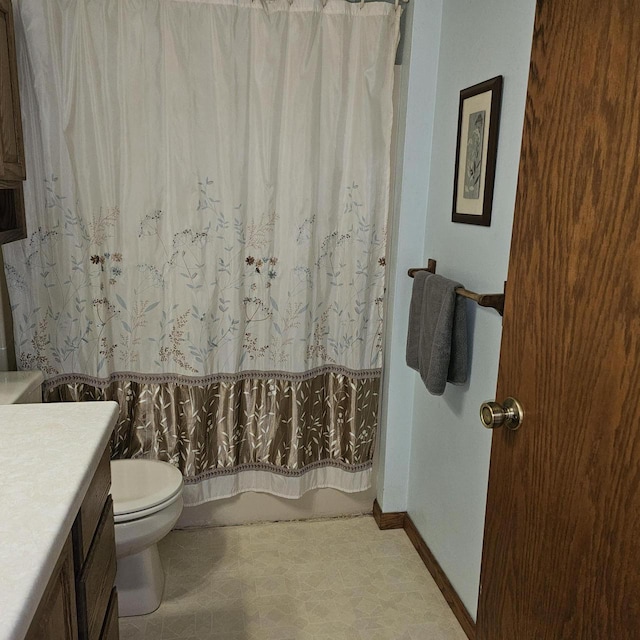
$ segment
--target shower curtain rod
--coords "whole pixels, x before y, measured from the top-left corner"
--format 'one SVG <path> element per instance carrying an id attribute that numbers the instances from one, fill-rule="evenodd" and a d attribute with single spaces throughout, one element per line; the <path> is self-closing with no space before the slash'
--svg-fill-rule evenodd
<path id="1" fill-rule="evenodd" d="M 384 2 L 390 4 L 396 4 L 396 0 L 344 0 L 347 2 L 354 4 L 363 4 L 373 2 Z M 410 0 L 397 0 L 401 4 L 409 4 Z M 294 4 L 295 0 L 289 0 L 290 4 Z M 329 0 L 322 0 L 324 5 Z"/>
<path id="2" fill-rule="evenodd" d="M 370 2 L 385 2 L 391 4 L 397 4 L 396 0 L 344 0 L 351 3 L 357 3 L 364 4 Z M 411 1 L 409 0 L 399 0 L 399 4 L 407 4 Z M 325 2 L 326 4 L 326 0 L 324 0 Z"/>
<path id="3" fill-rule="evenodd" d="M 364 5 L 365 3 L 376 2 L 384 2 L 390 4 L 395 4 L 396 6 L 400 4 L 409 4 L 410 0 L 344 0 L 347 2 L 353 4 L 359 4 Z M 289 4 L 293 4 L 296 0 L 289 0 Z M 324 6 L 328 0 L 321 0 Z M 264 4 L 265 0 L 258 0 Z M 251 0 L 251 2 L 257 1 L 255 0 Z"/>
<path id="4" fill-rule="evenodd" d="M 347 2 L 354 4 L 363 4 L 371 2 L 384 2 L 390 4 L 409 4 L 410 0 L 344 0 Z M 295 0 L 289 0 L 290 4 L 294 4 Z M 327 4 L 325 3 L 329 0 L 322 0 L 323 4 Z"/>

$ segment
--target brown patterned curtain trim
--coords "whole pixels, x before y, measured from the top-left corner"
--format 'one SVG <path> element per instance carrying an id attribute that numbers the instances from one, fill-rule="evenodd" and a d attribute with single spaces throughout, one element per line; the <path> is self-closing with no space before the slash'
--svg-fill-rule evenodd
<path id="1" fill-rule="evenodd" d="M 119 403 L 120 412 L 112 442 L 112 458 L 147 457 L 171 462 L 181 469 L 187 483 L 246 470 L 262 470 L 289 476 L 299 476 L 312 469 L 329 466 L 355 472 L 370 468 L 373 460 L 378 414 L 379 376 L 366 378 L 354 377 L 332 371 L 325 371 L 309 378 L 288 380 L 275 378 L 269 373 L 266 377 L 214 382 L 206 385 L 171 382 L 157 383 L 132 380 L 115 380 L 103 387 L 80 382 L 68 382 L 45 390 L 45 401 L 80 401 L 113 400 Z"/>
<path id="2" fill-rule="evenodd" d="M 232 468 L 220 468 L 205 472 L 195 477 L 185 478 L 185 484 L 194 484 L 208 479 L 213 478 L 241 473 L 245 471 L 262 471 L 276 474 L 288 477 L 300 477 L 310 471 L 327 467 L 337 468 L 350 473 L 358 473 L 371 469 L 374 461 L 370 460 L 362 464 L 352 465 L 347 464 L 334 460 L 325 460 L 306 465 L 303 469 L 295 470 L 279 467 L 266 463 L 255 463 L 238 465 Z"/>
<path id="3" fill-rule="evenodd" d="M 325 373 L 339 373 L 354 379 L 381 378 L 382 368 L 354 370 L 344 367 L 333 365 L 327 365 L 302 372 L 248 370 L 235 373 L 219 373 L 198 377 L 175 374 L 156 374 L 129 372 L 116 372 L 105 378 L 96 377 L 78 373 L 58 375 L 45 380 L 44 385 L 45 389 L 52 389 L 60 385 L 82 383 L 93 387 L 104 388 L 117 381 L 126 382 L 131 381 L 140 383 L 157 384 L 173 383 L 191 386 L 197 385 L 204 386 L 219 382 L 236 382 L 248 379 L 261 379 L 293 381 L 301 381 L 311 379 Z"/>

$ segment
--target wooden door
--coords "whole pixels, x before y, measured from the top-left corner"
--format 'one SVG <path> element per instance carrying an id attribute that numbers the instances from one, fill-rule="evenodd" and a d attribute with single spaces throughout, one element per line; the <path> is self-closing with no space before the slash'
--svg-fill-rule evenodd
<path id="1" fill-rule="evenodd" d="M 493 437 L 477 631 L 481 640 L 621 640 L 640 637 L 640 2 L 636 0 L 539 0 L 537 6 L 496 400 L 514 396 L 524 405 L 525 419 L 520 431 L 496 430 Z"/>

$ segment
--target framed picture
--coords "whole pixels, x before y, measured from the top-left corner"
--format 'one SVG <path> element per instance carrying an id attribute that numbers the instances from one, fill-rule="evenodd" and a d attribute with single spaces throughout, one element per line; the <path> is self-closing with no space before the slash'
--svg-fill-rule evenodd
<path id="1" fill-rule="evenodd" d="M 496 162 L 503 77 L 499 76 L 463 90 L 460 93 L 453 199 L 453 222 L 490 226 Z"/>

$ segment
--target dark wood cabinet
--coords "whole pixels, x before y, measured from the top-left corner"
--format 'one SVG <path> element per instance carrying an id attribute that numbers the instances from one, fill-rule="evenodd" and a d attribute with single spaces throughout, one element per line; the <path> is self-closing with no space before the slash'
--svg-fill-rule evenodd
<path id="1" fill-rule="evenodd" d="M 109 602 L 109 604 L 100 636 L 100 640 L 119 640 L 118 611 L 118 606 L 116 589 L 113 588 Z"/>
<path id="2" fill-rule="evenodd" d="M 7 181 L 19 181 L 26 179 L 19 92 L 18 85 L 15 38 L 11 0 L 0 0 L 0 180 Z"/>
<path id="3" fill-rule="evenodd" d="M 0 244 L 4 244 L 25 238 L 27 234 L 26 230 L 25 213 L 23 195 L 23 182 L 8 182 L 0 181 Z"/>
<path id="4" fill-rule="evenodd" d="M 0 0 L 0 245 L 26 237 L 26 230 L 22 182 L 26 177 L 19 91 L 17 72 L 15 37 L 11 0 Z"/>
<path id="5" fill-rule="evenodd" d="M 25 640 L 78 640 L 75 586 L 75 579 L 71 535 L 66 542 L 27 634 Z"/>
<path id="6" fill-rule="evenodd" d="M 104 453 L 73 527 L 73 533 L 76 573 L 76 592 L 79 638 L 83 640 L 101 640 L 103 628 L 107 617 L 116 575 L 116 561 L 113 504 L 109 491 L 111 482 L 109 448 Z"/>
<path id="7" fill-rule="evenodd" d="M 116 571 L 115 536 L 112 499 L 109 494 L 110 484 L 110 469 L 109 450 L 107 446 L 75 520 L 73 527 L 29 629 L 26 640 L 119 640 L 117 594 L 114 586 Z"/>

